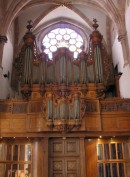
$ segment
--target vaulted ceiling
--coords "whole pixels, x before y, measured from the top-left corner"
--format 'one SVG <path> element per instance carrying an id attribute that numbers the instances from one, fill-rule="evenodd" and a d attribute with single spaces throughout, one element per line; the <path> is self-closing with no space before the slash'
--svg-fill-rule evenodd
<path id="1" fill-rule="evenodd" d="M 7 32 L 11 24 L 16 17 L 19 17 L 20 31 L 21 27 L 26 25 L 27 21 L 27 20 L 32 19 L 34 23 L 34 27 L 35 29 L 39 28 L 43 24 L 47 26 L 48 24 L 56 22 L 62 20 L 71 21 L 71 22 L 80 26 L 83 27 L 85 26 L 86 28 L 91 29 L 91 23 L 93 18 L 98 18 L 100 25 L 105 25 L 106 21 L 102 21 L 103 19 L 104 18 L 109 17 L 116 25 L 118 32 L 121 33 L 124 29 L 123 25 L 124 19 L 125 0 L 70 0 L 72 1 L 64 0 L 61 1 L 57 0 L 48 0 L 50 1 L 42 0 L 14 0 L 16 1 L 10 0 L 1 0 L 1 7 L 3 7 L 1 11 L 1 17 L 2 27 L 0 30 L 2 34 Z M 91 13 L 94 11 L 96 13 Z"/>
<path id="2" fill-rule="evenodd" d="M 125 30 L 124 19 L 125 1 L 123 0 L 70 0 L 72 1 L 64 0 L 61 1 L 57 0 L 48 0 L 50 1 L 42 0 L 14 0 L 16 1 L 10 0 L 0 0 L 1 6 L 1 26 L 0 33 L 5 36 L 9 31 L 12 24 L 15 24 L 15 37 L 17 41 L 15 40 L 16 45 L 20 45 L 22 41 L 22 38 L 26 31 L 27 20 L 33 20 L 33 31 L 36 36 L 37 34 L 37 40 L 40 41 L 46 31 L 47 27 L 54 28 L 54 24 L 55 25 L 59 23 L 64 22 L 68 23 L 80 28 L 86 35 L 86 36 L 90 34 L 93 29 L 92 28 L 93 19 L 96 18 L 98 22 L 99 26 L 99 30 L 102 34 L 104 38 L 106 45 L 110 46 L 110 30 L 114 31 L 114 33 L 118 33 L 119 36 L 125 33 L 126 29 Z"/>
<path id="3" fill-rule="evenodd" d="M 23 37 L 26 32 L 26 28 L 28 20 L 32 20 L 33 24 L 33 32 L 36 36 L 36 39 L 40 49 L 42 39 L 46 33 L 56 27 L 62 23 L 66 23 L 75 28 L 80 29 L 84 34 L 87 39 L 93 30 L 92 26 L 94 17 L 98 20 L 99 27 L 98 29 L 103 36 L 103 41 L 110 55 L 112 55 L 112 47 L 114 43 L 115 39 L 120 41 L 119 46 L 122 45 L 124 61 L 121 58 L 121 66 L 128 63 L 128 50 L 129 52 L 127 40 L 124 41 L 123 46 L 121 40 L 123 41 L 126 34 L 125 12 L 127 3 L 129 3 L 129 0 L 48 0 L 50 1 L 44 0 L 0 0 L 0 36 L 7 36 L 8 39 L 13 41 L 10 46 L 12 47 L 12 58 L 16 56 L 21 47 L 23 41 Z M 9 57 L 6 57 L 6 51 L 3 59 L 2 58 L 3 47 L 0 48 L 0 64 L 3 68 L 8 62 L 6 60 L 9 60 Z M 119 64 L 119 58 L 116 53 L 115 64 Z M 1 62 L 2 60 L 6 61 L 3 63 Z"/>

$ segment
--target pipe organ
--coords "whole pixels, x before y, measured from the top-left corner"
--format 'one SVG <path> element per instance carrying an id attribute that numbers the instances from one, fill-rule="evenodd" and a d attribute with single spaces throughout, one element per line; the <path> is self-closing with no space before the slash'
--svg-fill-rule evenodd
<path id="1" fill-rule="evenodd" d="M 24 43 L 18 56 L 14 61 L 13 66 L 12 83 L 12 87 L 19 93 L 18 97 L 6 100 L 0 100 L 0 168 L 1 170 L 0 177 L 6 176 L 11 177 L 25 176 L 34 177 L 57 177 L 61 176 L 86 177 L 103 177 L 101 176 L 110 177 L 128 177 L 130 173 L 130 139 L 127 137 L 130 133 L 129 129 L 130 125 L 130 99 L 121 99 L 119 96 L 119 79 L 122 74 L 118 73 L 114 76 L 112 64 L 112 60 L 107 53 L 102 41 L 103 37 L 98 30 L 98 24 L 94 19 L 93 31 L 90 35 L 89 47 L 86 50 L 83 45 L 77 58 L 73 58 L 73 53 L 67 48 L 63 47 L 54 52 L 50 60 L 48 56 L 44 51 L 43 45 L 41 51 L 37 49 L 36 38 L 31 30 L 32 26 L 30 22 L 27 26 L 28 31 L 23 38 Z M 114 83 L 117 89 L 113 90 Z"/>
<path id="2" fill-rule="evenodd" d="M 19 55 L 19 59 L 15 60 L 14 65 L 15 72 L 17 73 L 21 92 L 24 98 L 28 100 L 32 99 L 34 96 L 39 94 L 39 97 L 43 97 L 46 107 L 45 114 L 48 121 L 47 125 L 51 128 L 56 127 L 63 131 L 70 130 L 75 127 L 79 128 L 81 124 L 81 121 L 85 112 L 85 100 L 89 98 L 93 99 L 98 98 L 105 98 L 105 91 L 110 82 L 114 78 L 110 78 L 111 64 L 108 64 L 109 58 L 102 43 L 102 36 L 97 29 L 98 27 L 96 20 L 93 25 L 94 30 L 90 36 L 89 48 L 87 53 L 84 50 L 84 46 L 82 46 L 82 52 L 78 56 L 76 60 L 73 56 L 73 53 L 68 49 L 64 47 L 60 48 L 55 52 L 54 52 L 51 60 L 49 59 L 47 54 L 44 53 L 44 47 L 42 47 L 42 52 L 38 53 L 35 40 L 35 37 L 31 31 L 31 24 L 27 25 L 28 30 L 24 37 L 24 44 L 20 54 Z M 20 70 L 17 69 L 20 68 Z"/>

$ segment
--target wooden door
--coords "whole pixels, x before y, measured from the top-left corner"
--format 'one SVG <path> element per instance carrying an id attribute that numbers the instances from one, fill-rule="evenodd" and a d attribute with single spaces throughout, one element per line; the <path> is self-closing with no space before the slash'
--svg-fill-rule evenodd
<path id="1" fill-rule="evenodd" d="M 49 177 L 80 177 L 80 156 L 79 152 L 80 148 L 79 143 L 79 139 L 72 138 L 62 139 L 59 138 L 55 139 L 51 139 L 49 143 Z"/>

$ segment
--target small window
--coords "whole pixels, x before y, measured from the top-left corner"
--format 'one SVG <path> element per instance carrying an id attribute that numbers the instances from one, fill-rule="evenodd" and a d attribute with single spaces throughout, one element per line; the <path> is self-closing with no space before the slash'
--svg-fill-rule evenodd
<path id="1" fill-rule="evenodd" d="M 130 142 L 128 141 L 121 141 L 115 140 L 112 142 L 108 140 L 103 140 L 99 143 L 98 141 L 97 146 L 97 164 L 99 177 L 129 177 L 130 175 L 130 154 L 129 156 L 130 148 Z"/>

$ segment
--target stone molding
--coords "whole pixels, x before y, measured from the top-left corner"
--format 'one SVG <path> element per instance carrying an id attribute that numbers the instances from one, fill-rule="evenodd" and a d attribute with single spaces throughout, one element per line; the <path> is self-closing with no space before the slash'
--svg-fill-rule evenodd
<path id="1" fill-rule="evenodd" d="M 7 39 L 8 40 L 6 36 L 2 35 L 0 35 L 0 44 L 4 44 L 7 43 Z"/>
<path id="2" fill-rule="evenodd" d="M 124 60 L 124 67 L 128 65 L 129 64 L 130 66 L 129 53 L 129 46 L 128 41 L 127 32 L 123 32 L 125 33 L 119 35 L 118 37 L 118 41 L 121 43 L 122 47 L 123 54 Z"/>
<path id="3" fill-rule="evenodd" d="M 118 41 L 121 42 L 121 41 L 126 39 L 127 35 L 126 31 L 125 33 L 118 36 Z"/>

